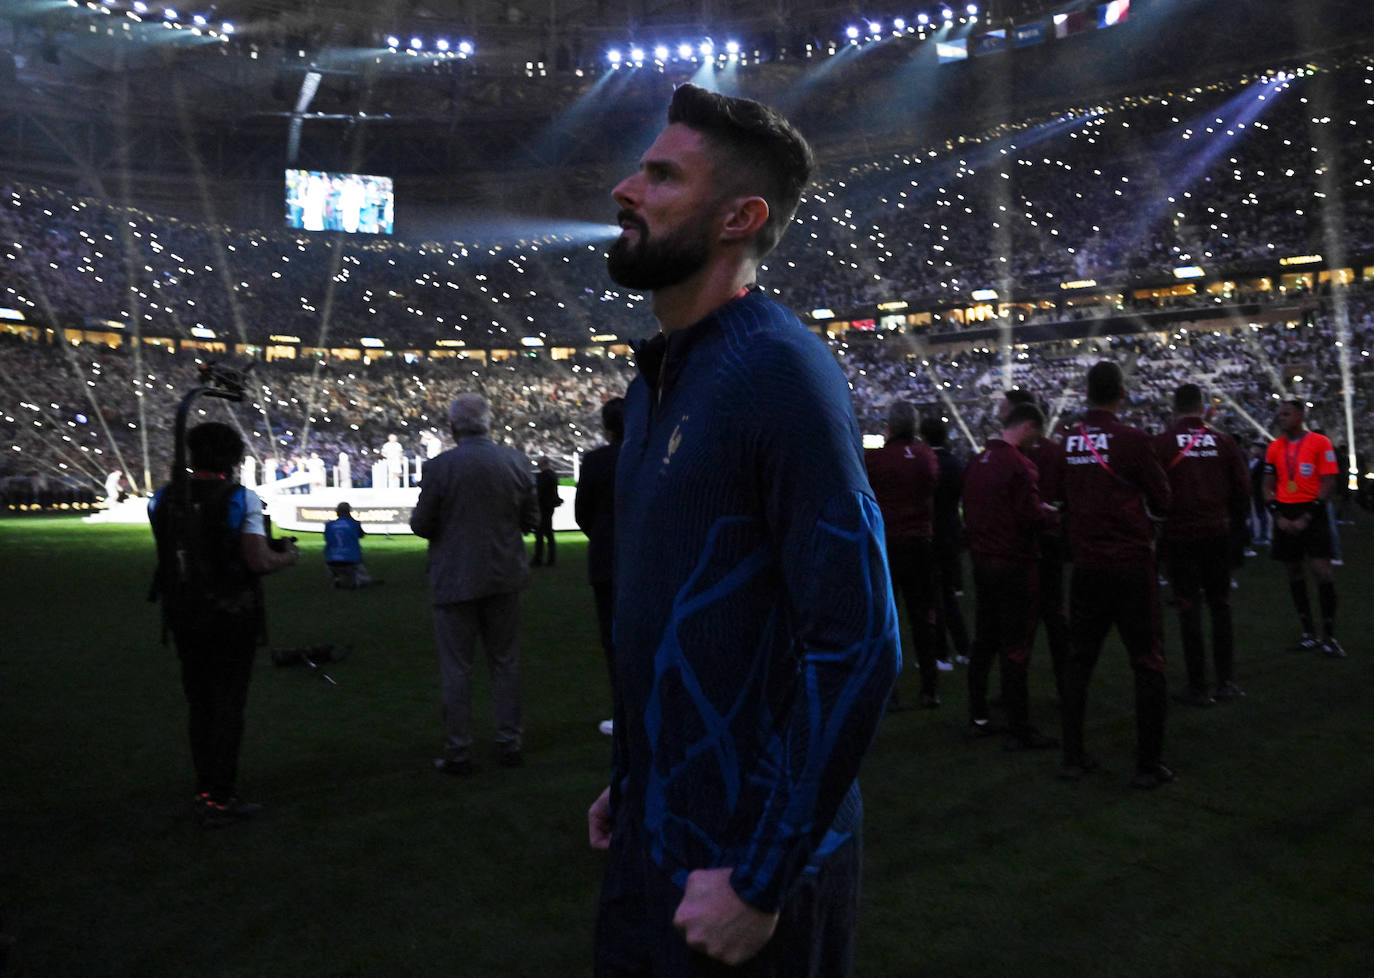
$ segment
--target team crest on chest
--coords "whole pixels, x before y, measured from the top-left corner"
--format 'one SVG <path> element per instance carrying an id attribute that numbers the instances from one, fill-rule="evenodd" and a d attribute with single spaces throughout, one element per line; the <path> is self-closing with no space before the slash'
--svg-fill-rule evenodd
<path id="1" fill-rule="evenodd" d="M 671 434 L 668 442 L 666 454 L 663 458 L 662 462 L 665 466 L 670 462 L 672 455 L 677 451 L 682 439 L 681 425 L 688 420 L 689 415 L 683 415 L 679 422 L 674 428 Z"/>

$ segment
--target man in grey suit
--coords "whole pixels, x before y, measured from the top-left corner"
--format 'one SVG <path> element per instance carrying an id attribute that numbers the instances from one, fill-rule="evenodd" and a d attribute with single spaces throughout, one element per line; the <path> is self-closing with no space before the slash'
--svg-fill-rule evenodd
<path id="1" fill-rule="evenodd" d="M 518 768 L 523 762 L 518 640 L 519 618 L 518 596 L 531 580 L 522 534 L 533 530 L 539 518 L 532 467 L 526 455 L 490 440 L 491 408 L 481 394 L 460 394 L 450 406 L 449 419 L 456 446 L 426 464 L 419 498 L 410 521 L 412 532 L 428 540 L 429 585 L 441 671 L 445 735 L 444 754 L 433 762 L 437 771 L 462 776 L 473 772 L 470 675 L 479 638 L 486 653 L 491 679 L 496 737 L 501 765 Z"/>

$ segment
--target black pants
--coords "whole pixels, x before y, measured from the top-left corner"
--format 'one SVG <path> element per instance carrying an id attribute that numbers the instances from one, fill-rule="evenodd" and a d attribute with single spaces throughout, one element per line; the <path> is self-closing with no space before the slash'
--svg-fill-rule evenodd
<path id="1" fill-rule="evenodd" d="M 1167 696 L 1157 575 L 1152 562 L 1140 566 L 1107 568 L 1073 568 L 1070 596 L 1070 653 L 1066 666 L 1062 714 L 1064 762 L 1076 765 L 1084 760 L 1084 726 L 1088 685 L 1103 644 L 1111 628 L 1115 626 L 1129 657 L 1134 676 L 1138 771 L 1151 771 L 1161 762 Z"/>
<path id="2" fill-rule="evenodd" d="M 1070 635 L 1064 591 L 1064 561 L 1057 545 L 1047 543 L 1039 563 L 1040 620 L 1044 625 L 1055 678 L 1056 690 L 1061 699 L 1063 695 L 1063 680 L 1070 647 Z"/>
<path id="3" fill-rule="evenodd" d="M 856 835 L 829 855 L 818 873 L 803 878 L 781 909 L 779 923 L 772 938 L 755 958 L 734 969 L 690 949 L 671 922 L 683 892 L 649 857 L 649 846 L 636 831 L 617 828 L 609 855 L 596 926 L 594 975 L 598 978 L 846 978 L 851 972 L 859 900 L 862 854 L 861 839 Z"/>
<path id="4" fill-rule="evenodd" d="M 256 643 L 256 626 L 229 626 L 222 629 L 180 629 L 173 633 L 181 665 L 182 682 L 189 708 L 189 738 L 196 779 L 196 794 L 207 793 L 216 801 L 227 801 L 235 792 L 239 751 L 242 739 L 247 695 Z"/>
<path id="5" fill-rule="evenodd" d="M 942 657 L 947 656 L 951 643 L 955 654 L 967 656 L 970 646 L 969 635 L 956 592 L 962 589 L 961 554 L 957 546 L 942 542 L 934 545 L 935 586 L 936 598 L 934 633 L 934 642 L 937 654 Z"/>
<path id="6" fill-rule="evenodd" d="M 547 563 L 550 567 L 555 565 L 556 547 L 553 525 L 553 512 L 551 511 L 541 513 L 535 533 L 535 548 L 532 563 L 536 565 L 544 564 L 545 546 L 547 541 Z"/>
<path id="7" fill-rule="evenodd" d="M 612 581 L 593 581 L 592 586 L 597 617 L 599 638 L 605 657 L 612 687 L 614 688 L 614 653 L 613 630 L 614 586 Z"/>
<path id="8" fill-rule="evenodd" d="M 913 636 L 913 646 L 919 669 L 922 693 L 934 696 L 938 690 L 938 669 L 934 647 L 935 594 L 934 564 L 930 538 L 911 538 L 886 541 L 890 574 L 895 595 L 905 605 Z"/>
<path id="9" fill-rule="evenodd" d="M 1204 602 L 1211 618 L 1213 651 L 1217 684 L 1229 682 L 1233 677 L 1234 650 L 1228 537 L 1224 535 L 1215 538 L 1195 541 L 1170 541 L 1168 547 L 1168 574 L 1176 601 L 1189 687 L 1197 691 L 1206 691 L 1206 659 L 1203 632 L 1203 608 Z"/>
<path id="10" fill-rule="evenodd" d="M 1029 732 L 1028 668 L 1034 631 L 1039 611 L 1038 570 L 1035 565 L 1000 567 L 981 566 L 975 562 L 973 573 L 976 593 L 975 633 L 968 677 L 971 717 L 982 721 L 988 718 L 987 690 L 990 667 L 994 657 L 1000 658 L 1003 678 L 1003 697 L 1010 729 L 1015 735 Z"/>

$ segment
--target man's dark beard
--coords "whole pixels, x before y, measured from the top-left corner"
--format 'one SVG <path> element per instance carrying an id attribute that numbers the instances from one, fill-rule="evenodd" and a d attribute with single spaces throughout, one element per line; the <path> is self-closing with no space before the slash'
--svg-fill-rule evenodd
<path id="1" fill-rule="evenodd" d="M 697 226 L 684 226 L 659 239 L 650 239 L 646 223 L 622 212 L 621 218 L 631 220 L 637 233 L 637 240 L 633 242 L 623 236 L 611 244 L 607 257 L 608 272 L 612 280 L 621 286 L 651 292 L 677 284 L 694 274 L 704 266 L 709 256 L 709 243 L 704 228 Z"/>

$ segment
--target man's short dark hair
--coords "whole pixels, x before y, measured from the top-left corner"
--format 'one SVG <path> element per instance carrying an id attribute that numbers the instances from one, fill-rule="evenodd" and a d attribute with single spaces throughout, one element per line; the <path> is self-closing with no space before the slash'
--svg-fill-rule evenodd
<path id="1" fill-rule="evenodd" d="M 1097 362 L 1087 373 L 1087 397 L 1089 404 L 1097 406 L 1112 405 L 1124 395 L 1124 376 L 1120 367 L 1112 361 L 1105 360 Z"/>
<path id="2" fill-rule="evenodd" d="M 1045 424 L 1044 414 L 1036 404 L 1030 403 L 1017 403 L 1008 414 L 1003 427 L 1009 429 L 1027 421 L 1032 422 L 1033 429 L 1043 432 Z"/>
<path id="3" fill-rule="evenodd" d="M 888 438 L 897 439 L 914 440 L 917 434 L 918 426 L 918 414 L 914 405 L 906 401 L 899 400 L 893 402 L 889 408 L 887 420 Z"/>
<path id="4" fill-rule="evenodd" d="M 1174 395 L 1173 406 L 1176 414 L 1190 414 L 1200 412 L 1203 408 L 1204 400 L 1201 388 L 1195 383 L 1184 383 L 1177 388 Z"/>
<path id="5" fill-rule="evenodd" d="M 221 475 L 232 475 L 244 457 L 244 444 L 237 431 L 228 425 L 220 422 L 206 422 L 195 426 L 186 434 L 186 446 L 191 467 L 196 470 L 212 472 Z"/>
<path id="6" fill-rule="evenodd" d="M 941 418 L 935 415 L 930 415 L 922 419 L 919 430 L 922 439 L 929 445 L 933 447 L 942 447 L 947 443 L 948 429 L 946 422 Z"/>
<path id="7" fill-rule="evenodd" d="M 613 397 L 603 405 L 601 412 L 601 419 L 604 428 L 613 441 L 619 441 L 623 439 L 624 432 L 625 402 L 623 397 Z"/>
<path id="8" fill-rule="evenodd" d="M 761 196 L 768 204 L 769 218 L 753 239 L 753 251 L 759 258 L 770 252 L 777 244 L 794 215 L 814 164 L 814 155 L 803 136 L 777 111 L 753 100 L 723 95 L 686 83 L 675 90 L 668 112 L 668 124 L 680 123 L 704 135 L 713 148 L 722 152 L 725 158 L 717 161 L 716 172 L 721 184 L 731 192 L 744 192 Z"/>
<path id="9" fill-rule="evenodd" d="M 1301 415 L 1305 416 L 1306 410 L 1306 404 L 1302 399 L 1293 398 L 1282 401 L 1282 403 L 1291 406 Z"/>
<path id="10" fill-rule="evenodd" d="M 1004 392 L 1004 397 L 1011 405 L 1036 404 L 1035 396 L 1029 391 L 1018 388 L 1013 388 Z"/>

